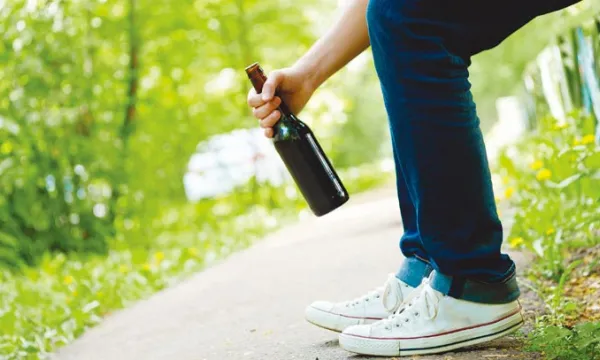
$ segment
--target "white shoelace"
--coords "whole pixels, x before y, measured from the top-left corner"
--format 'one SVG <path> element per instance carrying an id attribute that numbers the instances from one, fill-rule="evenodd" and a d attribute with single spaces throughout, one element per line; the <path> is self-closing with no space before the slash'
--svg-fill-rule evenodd
<path id="1" fill-rule="evenodd" d="M 436 316 L 439 302 L 439 298 L 430 286 L 426 286 L 430 282 L 426 279 L 424 279 L 421 285 L 405 300 L 400 308 L 386 319 L 382 320 L 382 324 L 387 330 L 391 330 L 394 327 L 402 327 L 404 323 L 408 323 L 414 320 L 418 317 L 423 317 L 428 320 L 433 320 Z"/>
<path id="2" fill-rule="evenodd" d="M 384 286 L 383 296 L 382 301 L 384 307 L 389 313 L 394 313 L 400 308 L 404 301 L 404 297 L 402 291 L 402 285 L 396 277 L 395 274 L 390 274 Z"/>
<path id="3" fill-rule="evenodd" d="M 393 313 L 401 307 L 403 300 L 402 286 L 393 273 L 390 273 L 384 285 L 360 297 L 346 303 L 346 307 L 356 306 L 366 301 L 369 301 L 381 298 L 384 307 L 388 312 Z"/>

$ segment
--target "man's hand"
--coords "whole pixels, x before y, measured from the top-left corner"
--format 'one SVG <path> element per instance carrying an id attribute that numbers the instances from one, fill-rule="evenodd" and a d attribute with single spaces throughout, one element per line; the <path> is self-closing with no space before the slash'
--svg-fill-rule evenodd
<path id="1" fill-rule="evenodd" d="M 277 109 L 283 100 L 288 107 L 294 114 L 298 114 L 304 107 L 314 92 L 316 88 L 310 81 L 311 77 L 292 67 L 273 71 L 267 78 L 261 94 L 257 94 L 254 88 L 249 91 L 247 102 L 249 106 L 253 108 L 253 116 L 260 120 L 260 125 L 264 130 L 265 136 L 269 137 L 273 137 L 273 130 L 272 128 L 279 119 L 281 115 Z M 276 89 L 279 96 L 274 96 Z"/>

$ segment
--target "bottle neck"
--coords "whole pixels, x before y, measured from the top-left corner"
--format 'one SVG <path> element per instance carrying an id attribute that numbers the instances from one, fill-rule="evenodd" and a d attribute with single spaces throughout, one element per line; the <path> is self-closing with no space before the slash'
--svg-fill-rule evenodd
<path id="1" fill-rule="evenodd" d="M 286 104 L 285 104 L 282 99 L 281 104 L 280 104 L 278 109 L 281 113 L 283 115 L 290 119 L 294 120 L 296 119 L 294 114 L 290 111 Z M 281 98 L 277 93 L 276 91 L 276 96 L 278 96 Z"/>

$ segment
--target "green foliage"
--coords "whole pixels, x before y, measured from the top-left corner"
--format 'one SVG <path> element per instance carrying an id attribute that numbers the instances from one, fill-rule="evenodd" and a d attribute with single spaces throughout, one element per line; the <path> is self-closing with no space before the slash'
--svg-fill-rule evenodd
<path id="1" fill-rule="evenodd" d="M 182 185 L 188 159 L 198 143 L 212 135 L 257 125 L 246 103 L 246 95 L 251 85 L 243 70 L 249 64 L 257 60 L 268 70 L 291 65 L 318 37 L 316 22 L 331 16 L 336 3 L 306 2 L 302 8 L 290 1 L 264 2 L 254 0 L 146 1 L 136 0 L 98 1 L 36 1 L 16 0 L 2 5 L 0 12 L 0 26 L 3 36 L 0 46 L 0 172 L 2 179 L 0 198 L 0 265 L 17 269 L 24 265 L 35 265 L 45 252 L 84 253 L 106 253 L 113 237 L 132 246 L 149 247 L 160 232 L 164 209 L 189 209 Z M 374 161 L 382 155 L 381 140 L 386 130 L 383 109 L 374 72 L 367 61 L 337 75 L 317 92 L 302 117 L 309 120 L 336 167 L 340 169 Z M 198 212 L 186 212 L 197 223 L 206 215 L 201 207 L 193 208 Z M 371 93 L 368 104 L 358 101 L 365 92 Z M 253 194 L 253 199 L 262 201 L 260 194 Z"/>
<path id="2" fill-rule="evenodd" d="M 2 54 L 0 58 L 0 96 L 2 104 L 0 108 L 0 171 L 2 175 L 0 198 L 0 227 L 3 233 L 3 244 L 10 238 L 18 245 L 9 252 L 3 251 L 3 258 L 14 267 L 21 263 L 34 264 L 45 251 L 106 252 L 107 237 L 113 235 L 112 226 L 106 217 L 99 217 L 94 214 L 94 207 L 106 204 L 105 187 L 112 182 L 111 161 L 116 155 L 111 144 L 114 140 L 105 135 L 113 130 L 108 119 L 113 117 L 117 98 L 123 92 L 118 83 L 112 80 L 112 73 L 119 70 L 112 64 L 113 48 L 98 43 L 103 35 L 101 31 L 95 31 L 89 15 L 90 11 L 100 11 L 108 5 L 95 5 L 91 9 L 81 2 L 73 2 L 63 6 L 57 2 L 49 2 L 44 5 L 34 2 L 12 1 L 0 9 L 0 25 L 3 29 Z M 105 56 L 94 56 L 98 52 L 104 52 Z M 79 46 L 74 51 L 73 44 L 78 42 Z M 111 91 L 102 91 L 108 85 Z M 113 46 L 121 39 L 115 38 Z"/>
<path id="3" fill-rule="evenodd" d="M 596 360 L 600 351 L 600 323 L 591 323 L 587 322 L 576 325 L 573 329 L 570 329 L 554 325 L 544 326 L 538 325 L 534 331 L 529 335 L 531 340 L 530 350 L 544 353 L 546 358 L 550 360 L 566 360 L 570 359 L 585 360 Z"/>
<path id="4" fill-rule="evenodd" d="M 592 130 L 589 125 L 592 119 L 574 112 L 567 123 L 559 124 L 550 118 L 541 119 L 538 132 L 528 137 L 513 147 L 505 149 L 500 156 L 498 173 L 509 179 L 507 186 L 511 189 L 513 203 L 517 209 L 514 226 L 511 230 L 510 243 L 514 246 L 527 248 L 538 255 L 547 276 L 558 280 L 564 270 L 563 261 L 565 249 L 596 244 L 600 241 L 597 234 L 600 220 L 600 148 L 595 142 Z"/>

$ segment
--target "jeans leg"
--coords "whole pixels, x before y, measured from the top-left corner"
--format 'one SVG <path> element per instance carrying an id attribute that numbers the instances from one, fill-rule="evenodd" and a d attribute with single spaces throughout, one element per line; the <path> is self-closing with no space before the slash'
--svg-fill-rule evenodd
<path id="1" fill-rule="evenodd" d="M 396 181 L 398 198 L 403 227 L 403 234 L 400 240 L 400 248 L 404 256 L 407 258 L 417 257 L 428 262 L 428 257 L 420 239 L 417 225 L 416 212 L 415 207 L 412 200 L 403 174 L 401 162 L 397 152 L 397 147 L 395 144 L 393 133 L 391 137 L 394 156 L 396 172 Z"/>
<path id="2" fill-rule="evenodd" d="M 414 206 L 419 237 L 432 267 L 448 281 L 434 281 L 444 287 L 446 293 L 490 303 L 489 297 L 464 294 L 466 279 L 487 283 L 504 284 L 507 279 L 514 279 L 514 263 L 507 255 L 501 253 L 502 225 L 497 214 L 485 147 L 468 79 L 469 59 L 454 53 L 448 48 L 446 39 L 456 39 L 466 32 L 479 29 L 465 29 L 462 22 L 445 21 L 439 9 L 430 10 L 427 0 L 371 0 L 366 14 L 376 70 L 379 77 L 390 124 L 397 159 Z M 506 288 L 499 284 L 499 291 L 492 301 L 510 301 L 519 295 L 512 284 Z M 431 10 L 435 16 L 427 16 Z"/>

